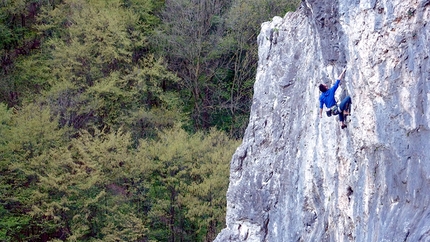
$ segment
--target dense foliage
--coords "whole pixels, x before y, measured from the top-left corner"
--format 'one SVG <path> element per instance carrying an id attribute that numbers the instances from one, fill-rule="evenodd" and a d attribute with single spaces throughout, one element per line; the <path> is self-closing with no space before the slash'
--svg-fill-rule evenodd
<path id="1" fill-rule="evenodd" d="M 244 131 L 250 106 L 257 59 L 256 37 L 261 22 L 294 9 L 299 1 L 267 0 L 61 0 L 5 0 L 0 2 L 0 171 L 0 241 L 212 241 L 224 225 L 229 168 L 229 161 Z"/>

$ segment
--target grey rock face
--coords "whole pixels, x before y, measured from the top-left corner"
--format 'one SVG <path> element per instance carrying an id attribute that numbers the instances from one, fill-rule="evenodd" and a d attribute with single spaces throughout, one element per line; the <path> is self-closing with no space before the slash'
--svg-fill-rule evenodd
<path id="1" fill-rule="evenodd" d="M 227 195 L 227 225 L 214 241 L 430 241 L 430 23 L 430 0 L 345 0 L 341 1 L 319 0 L 305 0 L 298 11 L 263 24 L 258 40 L 259 46 L 259 63 L 249 124 L 242 143 L 231 160 L 230 183 Z M 352 112 L 347 128 L 342 131 L 335 117 L 319 116 L 318 85 L 322 82 L 331 86 L 344 67 L 348 69 L 337 94 L 338 102 L 346 93 L 352 97 Z"/>

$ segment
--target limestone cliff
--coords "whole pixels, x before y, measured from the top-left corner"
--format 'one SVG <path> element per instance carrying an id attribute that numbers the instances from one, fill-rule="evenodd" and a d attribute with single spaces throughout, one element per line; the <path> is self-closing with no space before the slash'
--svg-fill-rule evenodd
<path id="1" fill-rule="evenodd" d="M 259 48 L 259 62 L 249 123 L 242 143 L 232 158 L 228 193 L 227 226 L 218 236 L 216 241 L 423 241 L 430 241 L 430 23 L 430 0 L 304 0 L 299 10 L 263 24 L 258 38 Z M 352 97 L 352 115 L 346 129 L 341 130 L 335 117 L 318 116 L 319 82 L 332 84 L 345 66 L 347 70 L 345 78 L 337 92 L 339 101 L 345 93 Z"/>

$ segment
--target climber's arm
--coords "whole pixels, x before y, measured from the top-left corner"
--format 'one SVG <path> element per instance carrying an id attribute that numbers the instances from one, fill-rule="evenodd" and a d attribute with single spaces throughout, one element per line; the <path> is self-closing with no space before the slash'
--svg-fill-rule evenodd
<path id="1" fill-rule="evenodd" d="M 343 79 L 346 69 L 346 67 L 342 72 L 337 79 L 338 80 L 339 80 Z"/>
<path id="2" fill-rule="evenodd" d="M 322 117 L 323 107 L 324 103 L 323 100 L 323 96 L 320 96 L 319 101 L 320 102 L 319 105 L 320 110 L 319 115 L 321 119 Z"/>

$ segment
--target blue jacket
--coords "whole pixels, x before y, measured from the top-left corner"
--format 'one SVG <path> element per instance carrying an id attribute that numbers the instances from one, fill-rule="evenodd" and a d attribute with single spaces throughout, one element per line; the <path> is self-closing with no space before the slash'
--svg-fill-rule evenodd
<path id="1" fill-rule="evenodd" d="M 328 90 L 320 95 L 320 99 L 319 97 L 320 102 L 320 106 L 321 110 L 323 108 L 323 104 L 325 104 L 327 108 L 331 108 L 332 106 L 336 104 L 335 96 L 335 92 L 337 89 L 340 83 L 340 80 L 337 80 L 335 84 Z"/>

